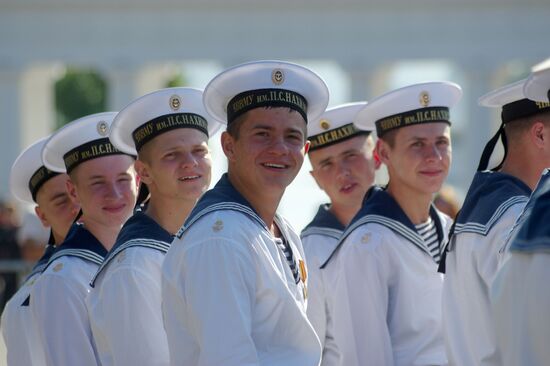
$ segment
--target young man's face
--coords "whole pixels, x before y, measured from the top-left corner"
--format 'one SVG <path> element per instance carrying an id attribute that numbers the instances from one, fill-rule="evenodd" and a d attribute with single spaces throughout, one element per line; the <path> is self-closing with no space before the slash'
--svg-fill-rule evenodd
<path id="1" fill-rule="evenodd" d="M 373 137 L 362 135 L 310 152 L 309 157 L 312 167 L 311 173 L 320 188 L 325 191 L 333 204 L 345 206 L 359 207 L 365 194 L 372 185 L 374 180 L 375 170 L 375 164 L 373 156 L 373 150 L 374 146 L 372 138 Z"/>
<path id="2" fill-rule="evenodd" d="M 136 169 L 142 181 L 147 184 L 152 196 L 160 196 L 170 199 L 197 200 L 208 188 L 211 178 L 211 160 L 206 135 L 198 130 L 190 128 L 180 128 L 161 134 L 146 144 L 140 152 L 140 156 L 136 163 Z"/>
<path id="3" fill-rule="evenodd" d="M 390 178 L 390 184 L 407 187 L 413 191 L 423 194 L 431 194 L 439 191 L 448 174 L 452 153 L 451 148 L 450 127 L 445 123 L 427 123 L 401 128 L 395 131 L 393 148 L 388 143 L 380 139 L 377 145 L 378 153 L 383 163 L 387 165 Z"/>
<path id="4" fill-rule="evenodd" d="M 71 178 L 68 182 L 67 187 L 70 197 L 80 204 L 86 219 L 106 227 L 119 227 L 131 216 L 136 201 L 137 185 L 134 167 L 134 160 L 131 156 L 117 154 L 98 158 L 84 162 L 77 167 L 71 174 Z"/>
<path id="5" fill-rule="evenodd" d="M 56 237 L 61 238 L 65 237 L 80 208 L 80 206 L 71 200 L 66 189 L 66 185 L 69 178 L 67 174 L 59 174 L 45 182 L 40 188 L 37 193 L 36 198 L 37 205 L 35 211 L 42 223 L 46 227 L 51 227 Z"/>
<path id="6" fill-rule="evenodd" d="M 306 139 L 306 124 L 303 118 L 298 112 L 285 108 L 256 108 L 246 113 L 239 130 L 239 137 L 235 139 L 226 132 L 222 135 L 222 144 L 225 153 L 229 160 L 230 174 L 242 183 L 243 187 L 253 194 L 257 195 L 268 194 L 272 192 L 282 193 L 297 175 L 302 165 L 307 146 Z"/>

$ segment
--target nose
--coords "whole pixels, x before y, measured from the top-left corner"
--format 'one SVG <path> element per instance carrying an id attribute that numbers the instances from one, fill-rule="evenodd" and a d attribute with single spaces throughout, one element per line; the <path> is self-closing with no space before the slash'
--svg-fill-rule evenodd
<path id="1" fill-rule="evenodd" d="M 441 153 L 435 144 L 431 144 L 431 145 L 427 147 L 425 154 L 425 159 L 429 161 L 433 161 L 442 160 L 442 155 Z"/>
<path id="2" fill-rule="evenodd" d="M 289 152 L 289 148 L 283 137 L 276 137 L 271 140 L 271 142 L 269 145 L 269 151 L 271 154 L 278 155 L 284 155 L 288 153 Z"/>
<path id="3" fill-rule="evenodd" d="M 122 187 L 115 181 L 108 183 L 106 189 L 106 198 L 113 200 L 115 200 L 123 196 L 122 191 Z"/>
<path id="4" fill-rule="evenodd" d="M 198 162 L 196 158 L 193 154 L 189 152 L 189 153 L 182 154 L 182 158 L 180 163 L 180 167 L 185 169 L 190 168 L 192 168 L 198 166 Z"/>
<path id="5" fill-rule="evenodd" d="M 340 162 L 336 163 L 336 177 L 339 178 L 343 178 L 348 177 L 351 173 L 351 171 L 348 165 L 344 162 Z"/>

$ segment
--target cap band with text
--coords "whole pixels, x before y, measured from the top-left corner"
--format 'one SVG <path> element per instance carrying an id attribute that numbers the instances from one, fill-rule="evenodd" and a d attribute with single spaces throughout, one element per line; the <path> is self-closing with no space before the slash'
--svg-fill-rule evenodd
<path id="1" fill-rule="evenodd" d="M 503 123 L 505 124 L 515 120 L 532 116 L 550 109 L 550 102 L 538 102 L 527 99 L 523 99 L 504 105 L 502 108 L 501 118 Z"/>
<path id="2" fill-rule="evenodd" d="M 375 122 L 377 134 L 380 137 L 391 130 L 412 125 L 427 123 L 442 122 L 446 123 L 450 125 L 450 115 L 448 107 L 427 107 L 396 114 L 380 119 Z"/>
<path id="3" fill-rule="evenodd" d="M 310 142 L 310 146 L 309 151 L 311 151 L 332 145 L 343 141 L 356 136 L 361 135 L 367 135 L 371 133 L 371 131 L 363 130 L 356 128 L 353 123 L 349 123 L 322 133 L 308 137 L 308 139 Z"/>
<path id="4" fill-rule="evenodd" d="M 127 155 L 114 147 L 108 138 L 101 138 L 76 147 L 63 155 L 63 159 L 68 174 L 78 165 L 86 161 L 105 156 L 120 154 L 123 155 Z"/>
<path id="5" fill-rule="evenodd" d="M 50 179 L 60 174 L 52 171 L 43 166 L 42 166 L 36 170 L 29 180 L 28 186 L 33 199 L 36 203 L 36 196 L 39 189 Z"/>

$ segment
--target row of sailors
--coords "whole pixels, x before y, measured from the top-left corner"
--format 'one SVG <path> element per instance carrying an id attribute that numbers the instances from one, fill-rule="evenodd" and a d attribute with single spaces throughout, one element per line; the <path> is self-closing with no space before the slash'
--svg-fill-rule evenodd
<path id="1" fill-rule="evenodd" d="M 451 82 L 426 82 L 395 90 L 366 103 L 354 103 L 327 110 L 329 90 L 317 73 L 298 65 L 280 61 L 261 61 L 239 65 L 216 76 L 203 91 L 182 87 L 160 90 L 133 101 L 119 113 L 103 113 L 80 118 L 25 150 L 14 163 L 11 175 L 11 190 L 18 199 L 36 204 L 36 213 L 52 227 L 49 246 L 22 288 L 8 303 L 1 322 L 10 365 L 477 365 L 543 365 L 549 363 L 547 311 L 550 298 L 544 288 L 548 241 L 548 175 L 543 169 L 550 166 L 550 64 L 538 65 L 528 78 L 481 97 L 481 105 L 502 108 L 502 126 L 486 148 L 456 223 L 433 207 L 431 196 L 441 188 L 451 163 L 450 108 L 460 100 L 461 87 Z M 330 199 L 299 236 L 276 210 L 282 195 L 297 174 L 307 153 L 311 162 L 313 178 Z M 220 142 L 228 161 L 228 171 L 209 192 L 211 162 L 207 139 L 226 123 Z M 507 152 L 500 166 L 487 171 L 492 150 L 500 138 Z M 386 187 L 372 186 L 376 169 L 384 163 L 391 179 Z"/>

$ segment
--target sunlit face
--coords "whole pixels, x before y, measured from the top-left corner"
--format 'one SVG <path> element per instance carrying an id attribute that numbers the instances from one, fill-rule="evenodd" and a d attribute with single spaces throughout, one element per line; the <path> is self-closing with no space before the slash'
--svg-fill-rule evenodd
<path id="1" fill-rule="evenodd" d="M 80 208 L 80 206 L 71 200 L 66 189 L 66 185 L 69 178 L 67 174 L 59 174 L 45 182 L 38 191 L 36 197 L 37 206 L 34 210 L 44 226 L 51 228 L 57 238 L 64 238 L 66 235 Z"/>
<path id="2" fill-rule="evenodd" d="M 334 204 L 350 207 L 359 207 L 365 194 L 372 185 L 374 180 L 375 170 L 375 164 L 373 156 L 373 151 L 374 145 L 371 137 L 362 135 L 313 151 L 309 151 L 309 158 L 313 169 L 311 173 L 320 188 L 326 192 L 334 206 Z"/>
<path id="3" fill-rule="evenodd" d="M 395 134 L 395 139 L 393 148 L 386 142 L 380 139 L 377 144 L 377 151 L 383 163 L 387 166 L 390 179 L 390 185 L 406 187 L 410 190 L 422 194 L 431 194 L 439 191 L 448 174 L 452 156 L 450 130 L 447 123 L 428 123 L 409 126 L 398 129 Z"/>
<path id="4" fill-rule="evenodd" d="M 106 227 L 120 227 L 132 214 L 136 199 L 137 188 L 136 175 L 134 168 L 134 160 L 131 156 L 117 154 L 98 158 L 83 162 L 71 174 L 71 178 L 68 182 L 67 187 L 70 197 L 80 204 L 87 221 Z"/>
<path id="5" fill-rule="evenodd" d="M 198 130 L 190 128 L 179 128 L 159 135 L 145 145 L 140 152 L 140 156 L 136 163 L 136 169 L 142 181 L 147 184 L 152 197 L 161 197 L 178 200 L 197 200 L 208 188 L 211 178 L 211 160 L 206 135 Z"/>
<path id="6" fill-rule="evenodd" d="M 240 127 L 238 140 L 234 138 L 226 132 L 222 135 L 222 146 L 228 159 L 230 176 L 242 183 L 243 188 L 249 193 L 259 197 L 274 192 L 281 194 L 297 175 L 302 165 L 307 146 L 305 137 L 306 129 L 306 124 L 303 118 L 298 112 L 285 108 L 256 108 L 246 113 L 245 117 Z"/>

